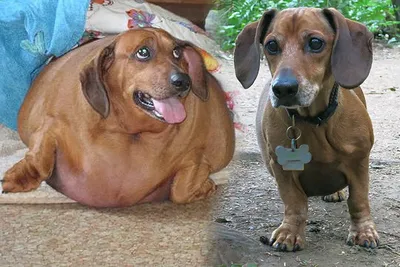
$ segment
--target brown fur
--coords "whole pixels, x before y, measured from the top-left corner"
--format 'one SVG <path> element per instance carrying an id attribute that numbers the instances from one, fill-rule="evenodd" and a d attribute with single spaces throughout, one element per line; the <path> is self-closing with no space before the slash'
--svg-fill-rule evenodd
<path id="1" fill-rule="evenodd" d="M 373 247 L 377 247 L 379 240 L 370 212 L 368 197 L 369 183 L 369 154 L 374 141 L 372 124 L 366 109 L 365 98 L 359 85 L 365 80 L 370 70 L 372 59 L 371 41 L 372 35 L 363 25 L 346 19 L 337 11 L 333 9 L 298 8 L 281 11 L 272 10 L 265 12 L 261 20 L 245 27 L 237 39 L 235 54 L 236 75 L 245 88 L 251 86 L 257 75 L 246 71 L 259 68 L 259 44 L 265 46 L 270 39 L 276 39 L 281 49 L 280 53 L 273 55 L 264 50 L 272 76 L 272 82 L 277 77 L 282 69 L 291 69 L 299 83 L 298 95 L 308 90 L 315 95 L 308 106 L 297 107 L 297 112 L 303 116 L 315 116 L 328 106 L 330 93 L 335 81 L 341 86 L 338 98 L 339 105 L 334 114 L 326 123 L 318 127 L 309 123 L 297 121 L 296 125 L 302 132 L 298 145 L 305 144 L 309 145 L 313 160 L 305 166 L 304 171 L 284 171 L 277 161 L 275 149 L 279 144 L 290 148 L 290 143 L 285 133 L 291 121 L 283 107 L 274 108 L 271 103 L 271 82 L 266 85 L 260 99 L 256 124 L 259 143 L 263 158 L 269 171 L 276 179 L 280 195 L 285 205 L 285 209 L 283 222 L 272 234 L 270 245 L 285 251 L 294 251 L 303 248 L 305 243 L 304 231 L 307 217 L 307 197 L 318 195 L 322 196 L 331 194 L 326 200 L 337 201 L 343 198 L 342 188 L 349 186 L 348 206 L 351 217 L 351 225 L 347 243 Z M 311 53 L 305 48 L 310 33 L 325 40 L 325 48 L 319 53 Z"/>
<path id="2" fill-rule="evenodd" d="M 218 83 L 205 69 L 199 54 L 188 44 L 175 39 L 164 31 L 149 28 L 128 31 L 117 36 L 104 38 L 76 49 L 46 66 L 32 86 L 22 106 L 19 116 L 19 134 L 29 149 L 25 157 L 4 174 L 3 190 L 7 192 L 29 191 L 37 188 L 41 181 L 46 181 L 57 190 L 83 204 L 100 207 L 125 206 L 137 203 L 168 199 L 178 203 L 186 203 L 207 197 L 217 188 L 208 175 L 225 167 L 232 158 L 234 147 L 234 130 L 225 101 L 224 93 Z M 189 74 L 192 79 L 192 89 L 188 95 L 180 98 L 186 110 L 186 119 L 180 124 L 168 124 L 152 117 L 133 102 L 133 93 L 138 89 L 159 99 L 176 94 L 170 84 L 170 74 L 177 70 Z M 148 62 L 140 62 L 132 56 L 142 44 L 147 44 L 156 53 Z M 184 43 L 180 59 L 173 58 L 173 48 Z"/>

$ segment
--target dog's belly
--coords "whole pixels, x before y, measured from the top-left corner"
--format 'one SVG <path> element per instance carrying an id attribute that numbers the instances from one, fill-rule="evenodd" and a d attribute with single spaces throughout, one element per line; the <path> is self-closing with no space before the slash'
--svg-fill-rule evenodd
<path id="1" fill-rule="evenodd" d="M 142 199 L 138 201 L 134 200 L 130 200 L 129 195 L 123 199 L 119 197 L 109 197 L 105 195 L 100 193 L 94 198 L 92 194 L 88 194 L 88 188 L 83 186 L 76 188 L 77 184 L 71 185 L 73 184 L 64 180 L 66 179 L 61 179 L 57 173 L 53 173 L 51 177 L 45 182 L 49 185 L 54 189 L 68 197 L 80 203 L 88 206 L 97 207 L 124 207 L 133 205 L 137 203 L 158 202 L 165 201 L 169 199 L 170 192 L 173 179 L 169 179 L 161 185 L 156 188 L 146 196 Z M 113 195 L 117 195 L 119 192 L 116 191 Z"/>
<path id="2" fill-rule="evenodd" d="M 311 161 L 309 164 L 305 165 L 305 169 L 301 173 L 299 177 L 300 183 L 307 196 L 322 196 L 331 194 L 336 192 L 342 189 L 348 185 L 347 180 L 345 174 L 338 170 L 336 164 L 330 163 L 320 163 Z"/>
<path id="3" fill-rule="evenodd" d="M 143 179 L 140 170 L 134 171 L 130 168 L 124 167 L 128 164 L 122 164 L 118 171 L 112 171 L 112 167 L 102 166 L 101 169 L 103 170 L 100 175 L 96 175 L 96 172 L 88 172 L 82 171 L 78 173 L 71 168 L 63 158 L 58 153 L 56 165 L 51 176 L 46 181 L 51 187 L 70 198 L 82 204 L 95 207 L 121 207 L 130 206 L 138 203 L 153 202 L 168 200 L 172 183 L 174 177 L 163 179 L 156 179 L 163 182 L 158 184 L 149 182 L 145 183 L 142 181 L 151 179 Z"/>

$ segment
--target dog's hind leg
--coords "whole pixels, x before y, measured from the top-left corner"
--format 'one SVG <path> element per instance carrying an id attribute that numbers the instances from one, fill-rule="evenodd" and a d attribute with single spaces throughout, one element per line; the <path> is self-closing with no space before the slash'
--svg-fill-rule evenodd
<path id="1" fill-rule="evenodd" d="M 324 196 L 322 196 L 322 200 L 324 200 L 326 202 L 339 202 L 344 201 L 346 196 L 345 191 L 346 190 L 342 189 L 332 194 Z"/>
<path id="2" fill-rule="evenodd" d="M 29 151 L 26 153 L 24 158 L 17 163 L 5 173 L 2 184 L 2 188 L 3 192 L 24 192 L 33 190 L 38 188 L 41 182 L 47 179 L 52 173 L 55 161 L 56 141 L 54 136 L 48 129 L 48 127 L 43 127 L 32 134 L 29 140 Z"/>
<path id="3" fill-rule="evenodd" d="M 204 163 L 200 163 L 198 164 L 194 163 L 194 164 L 178 171 L 174 179 L 172 187 L 171 186 L 170 200 L 174 202 L 179 204 L 188 203 L 206 198 L 212 194 L 216 189 L 216 184 L 209 178 L 210 172 L 210 166 Z"/>

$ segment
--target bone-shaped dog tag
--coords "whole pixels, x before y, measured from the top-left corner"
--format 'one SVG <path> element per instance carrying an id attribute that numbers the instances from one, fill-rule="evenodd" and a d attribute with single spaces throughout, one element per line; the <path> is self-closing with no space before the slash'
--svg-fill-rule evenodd
<path id="1" fill-rule="evenodd" d="M 310 152 L 309 154 L 309 146 L 305 144 L 303 144 L 298 148 L 294 148 L 292 144 L 292 148 L 286 148 L 282 146 L 277 146 L 275 152 L 277 156 L 278 163 L 283 166 L 283 170 L 288 171 L 300 171 L 304 170 L 304 164 L 308 163 L 310 162 L 312 157 Z"/>

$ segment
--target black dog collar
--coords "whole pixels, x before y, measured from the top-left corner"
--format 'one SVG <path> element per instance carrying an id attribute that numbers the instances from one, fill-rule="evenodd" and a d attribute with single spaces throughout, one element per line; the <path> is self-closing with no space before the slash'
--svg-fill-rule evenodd
<path id="1" fill-rule="evenodd" d="M 313 117 L 307 116 L 309 117 L 304 117 L 300 115 L 299 115 L 297 111 L 293 109 L 286 109 L 289 116 L 291 119 L 293 115 L 294 116 L 296 120 L 302 121 L 319 126 L 328 121 L 328 120 L 334 113 L 338 105 L 338 99 L 339 85 L 335 82 L 331 91 L 331 92 L 328 105 L 326 109 L 318 114 L 317 116 Z"/>

